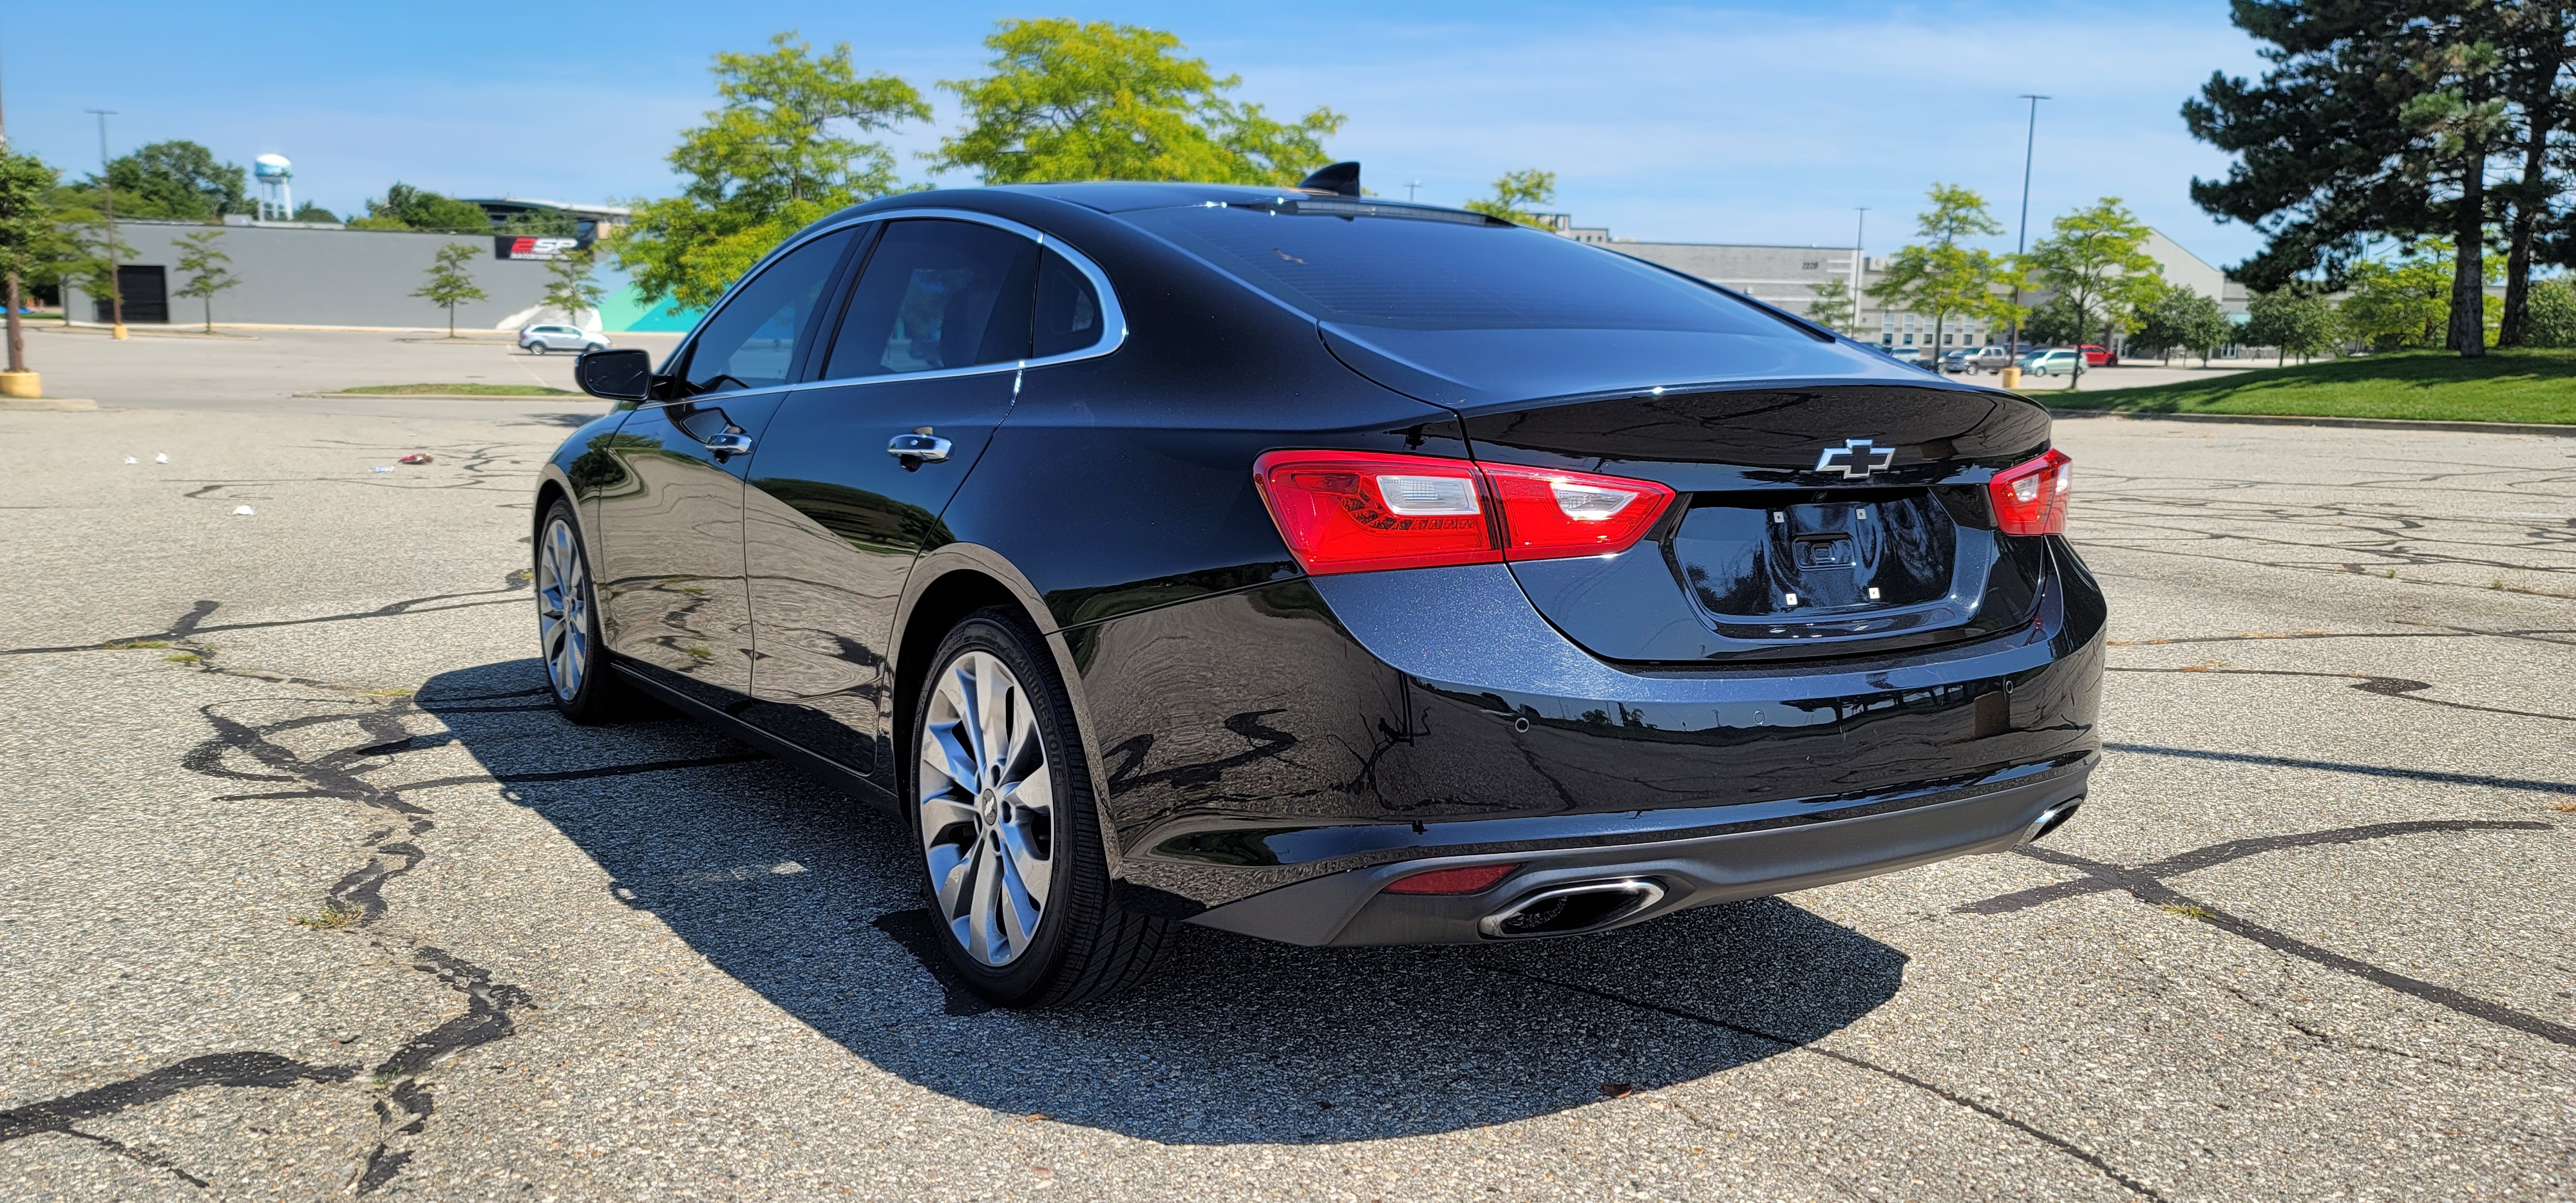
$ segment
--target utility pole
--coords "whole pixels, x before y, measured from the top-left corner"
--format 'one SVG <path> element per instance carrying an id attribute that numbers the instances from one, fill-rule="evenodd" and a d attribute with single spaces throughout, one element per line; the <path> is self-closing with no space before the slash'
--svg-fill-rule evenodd
<path id="1" fill-rule="evenodd" d="M 0 395 L 17 396 L 21 395 L 34 396 L 39 392 L 36 379 L 26 371 L 21 313 L 20 280 L 14 265 L 5 275 L 5 287 L 0 287 L 0 303 L 5 305 L 6 356 L 8 384 L 16 387 L 0 388 Z M 0 155 L 9 154 L 4 115 L 0 115 Z"/>
<path id="2" fill-rule="evenodd" d="M 107 118 L 117 113 L 113 110 L 84 110 L 98 116 L 102 162 L 103 212 L 107 229 L 106 250 L 108 262 L 107 280 L 111 302 L 111 334 L 115 340 L 125 340 L 130 336 L 122 318 L 120 268 L 118 260 L 119 238 L 113 212 L 112 168 L 109 153 Z"/>
<path id="3" fill-rule="evenodd" d="M 1856 207 L 1857 215 L 1854 254 L 1852 264 L 1852 285 L 1851 292 L 1854 309 L 1852 319 L 1856 335 L 1862 331 L 1860 317 L 1863 294 L 1865 251 L 1865 217 L 1869 207 Z"/>
<path id="4" fill-rule="evenodd" d="M 2021 258 L 2026 252 L 2029 197 L 2032 173 L 2037 103 L 2053 97 L 2024 93 L 2020 98 L 2030 101 L 2025 156 L 2025 176 L 2022 194 L 2016 248 L 2014 284 L 2012 299 L 2013 311 L 2007 352 L 2017 361 L 2006 366 L 2013 376 L 2007 387 L 2018 382 L 2018 360 L 2020 353 Z"/>
<path id="5" fill-rule="evenodd" d="M 1419 188 L 1422 183 L 1418 180 L 1409 182 L 1405 185 L 1408 190 L 1408 202 L 1414 201 Z"/>

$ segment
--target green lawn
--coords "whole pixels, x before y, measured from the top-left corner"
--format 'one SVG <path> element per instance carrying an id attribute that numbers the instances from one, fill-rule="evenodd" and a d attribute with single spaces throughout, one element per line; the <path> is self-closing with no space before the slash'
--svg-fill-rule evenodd
<path id="1" fill-rule="evenodd" d="M 411 395 L 498 397 L 549 397 L 582 395 L 570 391 L 535 385 L 471 383 L 427 383 L 423 384 L 384 385 L 352 387 L 340 391 L 345 394 L 406 396 Z"/>
<path id="2" fill-rule="evenodd" d="M 2576 349 L 2495 351 L 2473 360 L 2442 352 L 2407 352 L 2252 371 L 2178 384 L 2082 392 L 2045 391 L 2026 394 L 2052 407 L 2158 413 L 2210 413 L 2576 424 Z"/>

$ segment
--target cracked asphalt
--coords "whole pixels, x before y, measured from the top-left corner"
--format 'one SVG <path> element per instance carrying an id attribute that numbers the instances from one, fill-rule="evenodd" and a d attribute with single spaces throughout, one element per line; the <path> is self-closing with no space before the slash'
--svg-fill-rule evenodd
<path id="1" fill-rule="evenodd" d="M 22 456 L 0 482 L 0 568 L 16 581 L 0 633 L 0 1198 L 498 1198 L 2149 1199 L 2576 1199 L 2576 439 L 2095 419 L 2060 423 L 2079 472 L 2074 534 L 2115 601 L 2104 764 L 2084 813 L 2044 844 L 1815 891 L 1688 913 L 1605 937 L 1485 949 L 1303 950 L 1186 928 L 1178 961 L 1139 994 L 1085 1011 L 1028 1015 L 986 1009 L 933 973 L 901 836 L 798 773 L 680 719 L 577 730 L 545 706 L 524 574 L 532 471 L 584 403 L 269 413 L 247 399 L 212 408 L 0 414 Z"/>

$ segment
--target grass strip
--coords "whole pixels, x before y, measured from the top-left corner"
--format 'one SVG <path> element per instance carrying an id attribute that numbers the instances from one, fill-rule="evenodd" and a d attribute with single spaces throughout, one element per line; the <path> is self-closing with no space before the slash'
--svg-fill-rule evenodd
<path id="1" fill-rule="evenodd" d="M 2436 351 L 2394 353 L 2243 372 L 2199 381 L 2094 391 L 2041 390 L 2026 394 L 2054 408 L 2149 413 L 2193 413 L 2564 424 L 2576 424 L 2576 349 L 2493 351 L 2476 360 Z"/>
<path id="2" fill-rule="evenodd" d="M 342 394 L 399 396 L 425 395 L 515 397 L 522 396 L 549 397 L 582 395 L 571 391 L 536 385 L 471 383 L 428 383 L 412 384 L 359 386 L 339 390 Z"/>

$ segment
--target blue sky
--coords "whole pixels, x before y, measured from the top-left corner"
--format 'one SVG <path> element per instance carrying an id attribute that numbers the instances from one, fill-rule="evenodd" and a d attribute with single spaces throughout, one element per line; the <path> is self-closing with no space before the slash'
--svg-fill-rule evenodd
<path id="1" fill-rule="evenodd" d="M 713 100 L 706 59 L 792 27 L 819 45 L 848 40 L 862 69 L 895 72 L 932 94 L 940 120 L 898 133 L 908 178 L 929 178 L 911 152 L 929 149 L 956 112 L 934 81 L 975 75 L 986 56 L 978 40 L 1003 16 L 1063 15 L 1171 29 L 1220 72 L 1242 75 L 1241 96 L 1290 115 L 1328 104 L 1350 118 L 1328 149 L 1361 162 L 1373 190 L 1451 204 L 1482 192 L 1501 171 L 1536 165 L 1559 172 L 1558 207 L 1624 238 L 1849 246 L 1856 206 L 1869 206 L 1867 246 L 1883 254 L 1908 235 L 1925 187 L 1936 180 L 1979 188 L 2009 226 L 2020 195 L 2026 91 L 2043 93 L 2031 204 L 2033 230 L 2072 206 L 2114 194 L 2202 258 L 2230 264 L 2259 245 L 2248 229 L 2215 224 L 2188 201 L 2188 180 L 2224 172 L 2226 159 L 2187 137 L 2176 110 L 2213 71 L 2258 72 L 2253 44 L 2227 23 L 2225 0 L 1985 3 L 1744 2 L 1714 5 L 1467 3 L 1114 3 L 1028 9 L 979 3 L 627 3 L 603 9 L 549 7 L 517 22 L 476 9 L 342 4 L 121 4 L 108 14 L 79 5 L 17 6 L 0 18 L 0 79 L 11 141 L 59 166 L 95 171 L 99 143 L 90 108 L 112 108 L 111 148 L 189 137 L 240 164 L 271 150 L 295 159 L 298 195 L 346 214 L 395 179 L 461 196 L 514 195 L 597 202 L 670 192 L 667 150 Z"/>

